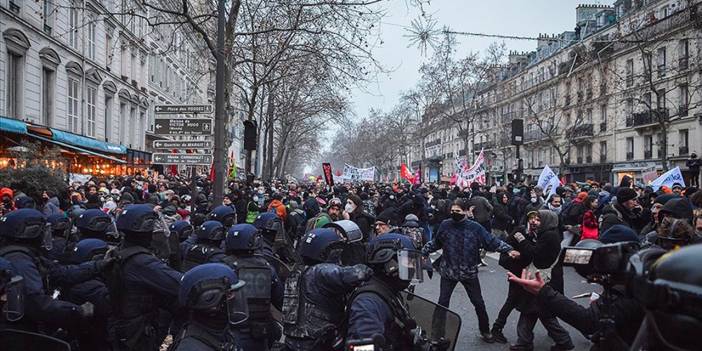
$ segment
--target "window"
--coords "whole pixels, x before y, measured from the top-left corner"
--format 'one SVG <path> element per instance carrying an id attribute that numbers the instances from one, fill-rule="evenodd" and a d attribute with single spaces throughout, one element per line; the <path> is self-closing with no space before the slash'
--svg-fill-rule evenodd
<path id="1" fill-rule="evenodd" d="M 643 104 L 646 111 L 650 108 L 652 108 L 653 107 L 651 103 L 651 94 L 650 92 L 646 92 L 643 96 L 642 103 Z"/>
<path id="2" fill-rule="evenodd" d="M 96 133 L 96 111 L 97 89 L 94 87 L 87 87 L 86 105 L 87 109 L 86 129 L 86 135 L 90 137 L 95 137 Z"/>
<path id="3" fill-rule="evenodd" d="M 653 136 L 651 135 L 645 135 L 644 138 L 644 159 L 651 159 L 652 157 L 653 143 Z"/>
<path id="4" fill-rule="evenodd" d="M 129 145 L 129 147 L 134 147 L 132 146 L 136 144 L 137 137 L 134 135 L 136 131 L 135 132 L 136 120 L 136 110 L 134 107 L 130 108 L 129 121 L 129 131 L 125 131 L 127 132 L 125 144 Z"/>
<path id="5" fill-rule="evenodd" d="M 24 0 L 10 0 L 9 3 L 10 10 L 16 14 L 19 14 L 22 6 L 22 1 Z"/>
<path id="6" fill-rule="evenodd" d="M 8 117 L 20 118 L 22 106 L 23 84 L 24 57 L 13 52 L 7 52 L 7 66 L 8 70 L 7 74 L 6 113 Z"/>
<path id="7" fill-rule="evenodd" d="M 679 66 L 679 70 L 685 70 L 688 68 L 689 64 L 689 43 L 688 39 L 685 39 L 680 41 L 678 46 Z"/>
<path id="8" fill-rule="evenodd" d="M 684 117 L 688 115 L 689 98 L 688 91 L 688 86 L 686 85 L 680 85 L 679 88 L 679 109 L 678 113 L 680 117 Z"/>
<path id="9" fill-rule="evenodd" d="M 605 141 L 601 141 L 599 145 L 600 145 L 600 162 L 606 162 L 607 160 L 607 142 Z"/>
<path id="10" fill-rule="evenodd" d="M 130 63 L 131 63 L 130 71 L 130 75 L 132 80 L 136 80 L 138 76 L 138 74 L 137 70 L 139 67 L 139 63 L 135 52 L 131 52 L 131 59 Z"/>
<path id="11" fill-rule="evenodd" d="M 628 160 L 632 160 L 634 157 L 634 138 L 632 137 L 627 137 L 626 140 L 626 151 L 627 149 L 626 158 Z"/>
<path id="12" fill-rule="evenodd" d="M 600 115 L 601 119 L 600 126 L 600 131 L 602 132 L 606 131 L 607 121 L 607 106 L 608 105 L 604 104 L 600 106 Z"/>
<path id="13" fill-rule="evenodd" d="M 588 143 L 586 145 L 585 143 L 584 149 L 585 163 L 592 163 L 592 144 Z"/>
<path id="14" fill-rule="evenodd" d="M 106 66 L 110 71 L 110 67 L 108 67 L 112 64 L 113 58 L 113 50 L 114 50 L 112 38 L 111 29 L 110 27 L 106 27 L 105 44 L 105 54 Z"/>
<path id="15" fill-rule="evenodd" d="M 657 108 L 660 110 L 664 110 L 666 107 L 666 93 L 665 89 L 661 89 L 657 91 Z"/>
<path id="16" fill-rule="evenodd" d="M 55 76 L 55 72 L 47 67 L 42 67 L 42 84 L 41 88 L 42 94 L 42 122 L 46 127 L 51 127 L 53 122 L 54 106 L 54 94 Z"/>
<path id="17" fill-rule="evenodd" d="M 80 118 L 79 114 L 80 98 L 80 88 L 78 79 L 74 78 L 68 78 L 68 131 L 75 133 L 80 133 Z"/>
<path id="18" fill-rule="evenodd" d="M 662 47 L 657 50 L 657 65 L 658 77 L 664 77 L 666 73 L 666 47 Z"/>
<path id="19" fill-rule="evenodd" d="M 122 77 L 126 77 L 127 73 L 128 65 L 128 59 L 129 55 L 127 53 L 127 46 L 126 41 L 121 41 L 120 56 L 120 73 Z"/>
<path id="20" fill-rule="evenodd" d="M 120 109 L 119 124 L 118 139 L 121 144 L 125 144 L 126 128 L 126 122 L 125 124 L 127 117 L 127 104 L 124 102 L 120 102 Z"/>
<path id="21" fill-rule="evenodd" d="M 43 31 L 48 34 L 51 34 L 54 24 L 54 18 L 53 13 L 55 10 L 54 4 L 53 4 L 55 0 L 43 0 L 43 13 L 42 17 L 43 23 Z"/>
<path id="22" fill-rule="evenodd" d="M 626 86 L 629 87 L 633 85 L 634 76 L 634 72 L 633 59 L 630 59 L 626 61 L 625 71 L 626 79 Z"/>
<path id="23" fill-rule="evenodd" d="M 105 95 L 104 102 L 104 112 L 105 134 L 105 141 L 109 141 L 111 137 L 112 127 L 112 109 L 113 95 Z"/>
<path id="24" fill-rule="evenodd" d="M 73 49 L 78 49 L 79 43 L 78 26 L 79 28 L 79 9 L 77 4 L 71 3 L 69 10 L 69 44 Z"/>
<path id="25" fill-rule="evenodd" d="M 652 54 L 649 52 L 644 52 L 642 59 L 643 60 L 644 79 L 647 80 L 651 77 L 652 67 L 653 62 L 652 59 Z"/>
<path id="26" fill-rule="evenodd" d="M 140 112 L 137 128 L 137 136 L 136 147 L 142 149 L 143 149 L 142 141 L 145 139 L 142 137 L 144 134 L 143 130 L 144 130 L 145 117 L 145 113 L 142 109 Z"/>
<path id="27" fill-rule="evenodd" d="M 588 108 L 586 111 L 586 115 L 584 123 L 587 124 L 592 124 L 593 120 L 592 118 L 593 112 L 591 108 Z"/>
<path id="28" fill-rule="evenodd" d="M 688 134 L 689 134 L 687 129 L 682 129 L 680 130 L 679 131 L 679 145 L 681 149 L 683 148 L 687 149 L 689 145 L 688 142 Z M 682 151 L 681 154 L 683 154 Z M 686 151 L 685 154 L 687 153 Z"/>
<path id="29" fill-rule="evenodd" d="M 89 59 L 94 60 L 96 59 L 96 22 L 97 22 L 96 18 L 91 16 L 87 18 L 89 22 L 87 28 L 87 55 Z"/>

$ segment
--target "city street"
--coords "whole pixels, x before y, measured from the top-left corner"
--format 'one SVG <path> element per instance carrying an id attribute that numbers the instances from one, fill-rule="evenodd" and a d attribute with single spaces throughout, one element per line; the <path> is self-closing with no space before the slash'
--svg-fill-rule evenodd
<path id="1" fill-rule="evenodd" d="M 462 328 L 456 350 L 507 350 L 510 345 L 497 343 L 489 344 L 484 342 L 480 339 L 476 316 L 473 308 L 464 289 L 459 284 L 454 291 L 451 301 L 450 309 L 459 314 L 462 320 Z M 497 254 L 488 254 L 487 262 L 489 267 L 482 267 L 479 274 L 482 292 L 490 320 L 491 326 L 505 300 L 507 292 L 506 271 L 496 263 Z M 573 269 L 566 266 L 564 270 L 565 290 L 567 296 L 571 297 L 582 293 L 595 291 L 599 292 L 599 286 L 587 284 Z M 438 300 L 440 290 L 439 286 L 440 278 L 437 274 L 431 279 L 425 276 L 425 281 L 416 288 L 415 293 L 434 302 Z M 553 343 L 540 323 L 536 323 L 534 344 L 535 350 L 548 350 Z M 519 314 L 515 309 L 510 315 L 503 331 L 510 344 L 516 342 L 516 326 Z M 568 330 L 577 350 L 587 350 L 590 346 L 588 340 L 579 332 L 565 323 L 560 323 Z M 576 300 L 581 304 L 589 303 L 588 297 Z"/>

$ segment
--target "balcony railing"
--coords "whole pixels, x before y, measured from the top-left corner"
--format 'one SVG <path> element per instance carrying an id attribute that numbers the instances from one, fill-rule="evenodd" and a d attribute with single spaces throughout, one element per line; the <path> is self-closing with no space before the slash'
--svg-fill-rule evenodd
<path id="1" fill-rule="evenodd" d="M 657 66 L 657 73 L 659 78 L 667 76 L 666 75 L 666 65 L 664 64 L 662 64 Z"/>
<path id="2" fill-rule="evenodd" d="M 583 124 L 572 128 L 565 134 L 569 138 L 577 138 L 582 137 L 593 136 L 594 134 L 594 130 L 592 122 L 587 124 Z"/>
<path id="3" fill-rule="evenodd" d="M 679 155 L 681 156 L 690 154 L 689 153 L 689 148 L 686 146 L 683 146 L 679 147 Z"/>
<path id="4" fill-rule="evenodd" d="M 633 160 L 634 156 L 634 153 L 632 152 L 627 152 L 626 155 L 626 160 Z"/>
<path id="5" fill-rule="evenodd" d="M 531 131 L 528 131 L 524 133 L 524 140 L 528 142 L 529 141 L 531 141 L 542 140 L 546 138 L 546 134 L 544 133 L 540 130 L 535 130 Z"/>
<path id="6" fill-rule="evenodd" d="M 669 116 L 669 110 L 666 108 L 661 108 L 657 110 L 652 110 L 638 113 L 634 113 L 626 118 L 626 127 L 636 127 L 659 123 L 659 119 L 667 120 Z"/>
<path id="7" fill-rule="evenodd" d="M 484 141 L 486 142 L 479 143 L 475 143 L 474 146 L 474 150 L 486 149 L 490 149 L 495 147 L 495 142 L 491 141 Z"/>
<path id="8" fill-rule="evenodd" d="M 626 78 L 626 86 L 629 87 L 633 86 L 634 79 L 633 75 L 627 75 Z"/>

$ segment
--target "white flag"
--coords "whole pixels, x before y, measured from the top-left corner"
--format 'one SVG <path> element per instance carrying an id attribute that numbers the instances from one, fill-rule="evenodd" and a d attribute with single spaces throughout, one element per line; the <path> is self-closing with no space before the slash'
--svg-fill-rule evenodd
<path id="1" fill-rule="evenodd" d="M 674 167 L 676 168 L 670 170 L 651 182 L 651 186 L 655 192 L 662 186 L 666 186 L 671 187 L 675 184 L 679 184 L 683 187 L 685 187 L 684 179 L 679 167 Z"/>
<path id="2" fill-rule="evenodd" d="M 557 187 L 561 185 L 560 181 L 558 177 L 547 164 L 542 171 L 537 182 L 537 186 L 541 187 L 544 191 L 545 194 L 548 190 L 548 199 L 552 195 L 556 193 Z"/>

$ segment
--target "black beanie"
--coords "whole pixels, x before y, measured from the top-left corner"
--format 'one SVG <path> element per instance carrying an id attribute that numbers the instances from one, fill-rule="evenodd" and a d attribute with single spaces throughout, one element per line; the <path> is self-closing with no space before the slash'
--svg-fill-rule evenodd
<path id="1" fill-rule="evenodd" d="M 629 200 L 635 199 L 638 195 L 634 189 L 624 187 L 619 189 L 616 195 L 618 204 L 621 204 Z"/>

